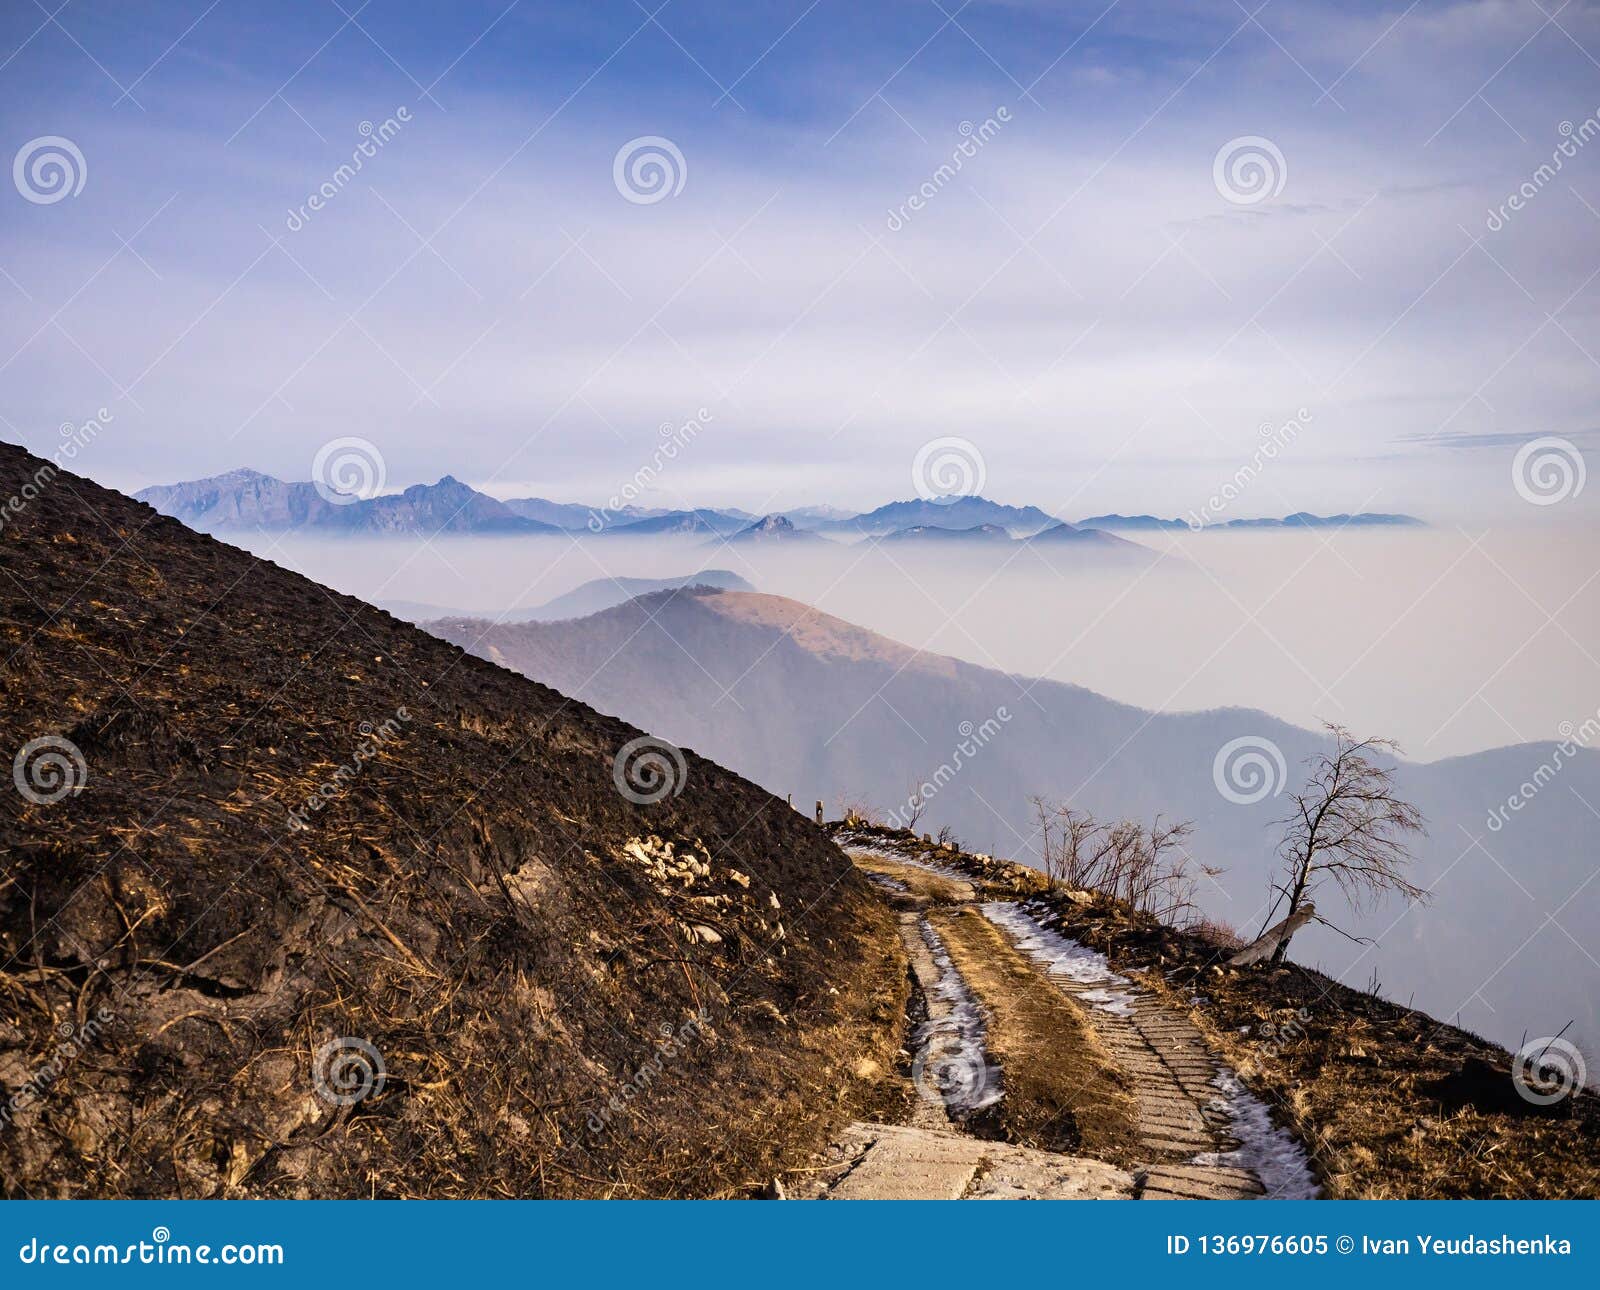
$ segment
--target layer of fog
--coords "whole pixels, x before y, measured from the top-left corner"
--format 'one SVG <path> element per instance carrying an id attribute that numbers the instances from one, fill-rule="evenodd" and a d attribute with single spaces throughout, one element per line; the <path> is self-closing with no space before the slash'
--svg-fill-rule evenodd
<path id="1" fill-rule="evenodd" d="M 1019 674 L 1077 683 L 1114 698 L 1163 712 L 1246 705 L 1306 727 L 1327 719 L 1401 740 L 1410 759 L 1425 761 L 1508 744 L 1559 738 L 1600 707 L 1600 590 L 1593 567 L 1594 530 L 1553 526 L 1472 534 L 1461 531 L 1141 535 L 1172 553 L 1156 567 L 1084 568 L 1070 555 L 1051 565 L 1024 547 L 1002 552 L 915 548 L 713 545 L 696 540 L 546 539 L 330 540 L 294 534 L 233 540 L 339 590 L 372 601 L 418 601 L 452 610 L 495 611 L 542 603 L 596 577 L 672 577 L 704 568 L 729 568 L 766 592 L 789 596 L 918 648 Z"/>

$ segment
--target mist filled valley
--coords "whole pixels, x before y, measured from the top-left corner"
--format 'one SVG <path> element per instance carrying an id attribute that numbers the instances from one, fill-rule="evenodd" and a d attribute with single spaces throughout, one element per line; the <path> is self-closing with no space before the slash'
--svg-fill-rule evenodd
<path id="1" fill-rule="evenodd" d="M 596 578 L 680 578 L 702 569 L 728 569 L 760 591 L 792 598 L 905 644 L 1002 671 L 1072 683 L 1140 707 L 1172 712 L 1243 705 L 1309 728 L 1326 719 L 1397 739 L 1414 760 L 1432 760 L 1509 744 L 1562 738 L 1562 722 L 1578 726 L 1595 711 L 1575 696 L 1600 692 L 1600 587 L 1585 557 L 1600 544 L 1600 525 L 1567 522 L 1470 532 L 1446 527 L 1383 531 L 1140 534 L 1137 540 L 1165 555 L 1161 561 L 1103 568 L 1094 559 L 1046 560 L 1033 551 L 887 549 L 881 544 L 768 548 L 694 539 L 436 537 L 334 540 L 304 533 L 226 534 L 226 539 L 368 602 L 497 619 L 520 607 L 544 604 Z"/>
<path id="2" fill-rule="evenodd" d="M 451 537 L 313 539 L 302 533 L 249 536 L 251 550 L 426 625 L 456 644 L 739 771 L 800 808 L 867 809 L 928 831 L 948 827 L 973 847 L 1037 865 L 1041 858 L 1033 797 L 1069 803 L 1102 819 L 1190 820 L 1196 912 L 1252 937 L 1269 913 L 1283 816 L 1328 721 L 1402 745 L 1401 785 L 1428 820 L 1414 875 L 1433 894 L 1429 903 L 1379 902 L 1302 933 L 1299 953 L 1332 975 L 1459 1022 L 1507 1045 L 1561 1028 L 1588 1053 L 1600 1037 L 1596 968 L 1586 947 L 1600 941 L 1600 885 L 1590 883 L 1600 776 L 1596 718 L 1573 695 L 1599 692 L 1600 589 L 1577 561 L 1587 530 L 1504 527 L 1484 536 L 1444 530 L 1139 534 L 1161 558 L 1105 561 L 1092 555 L 872 543 L 760 546 L 701 539 Z M 658 592 L 630 601 L 646 584 L 609 579 L 683 579 L 703 568 L 731 590 L 712 597 Z M 616 605 L 582 617 L 560 617 L 562 603 Z"/>

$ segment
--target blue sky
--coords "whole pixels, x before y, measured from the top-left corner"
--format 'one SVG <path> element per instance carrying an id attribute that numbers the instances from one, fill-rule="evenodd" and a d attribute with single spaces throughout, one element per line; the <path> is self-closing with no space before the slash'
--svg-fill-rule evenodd
<path id="1" fill-rule="evenodd" d="M 773 506 L 911 495 L 910 463 L 929 439 L 960 435 L 982 452 L 989 493 L 1068 513 L 1195 508 L 1258 453 L 1263 429 L 1309 414 L 1239 513 L 1369 508 L 1456 515 L 1528 514 L 1508 478 L 1516 447 L 1537 435 L 1593 445 L 1600 253 L 1600 143 L 1583 132 L 1600 108 L 1600 17 L 1591 3 L 1215 3 L 582 4 L 107 3 L 11 4 L 0 18 L 0 115 L 8 156 L 43 138 L 68 139 L 82 158 L 82 190 L 54 202 L 3 194 L 0 434 L 41 450 L 104 407 L 112 417 L 78 467 L 119 488 L 249 466 L 304 479 L 321 444 L 353 434 L 379 446 L 391 486 L 453 473 L 500 495 L 605 498 L 650 461 L 662 427 L 707 412 L 706 431 L 657 480 L 658 500 Z M 682 162 L 666 199 L 630 201 L 614 180 L 618 151 L 640 137 L 668 139 Z M 1217 178 L 1217 156 L 1240 139 L 1267 163 L 1269 192 L 1257 202 Z M 337 174 L 384 121 L 395 126 L 352 178 Z M 1534 180 L 1568 139 L 1559 174 Z"/>

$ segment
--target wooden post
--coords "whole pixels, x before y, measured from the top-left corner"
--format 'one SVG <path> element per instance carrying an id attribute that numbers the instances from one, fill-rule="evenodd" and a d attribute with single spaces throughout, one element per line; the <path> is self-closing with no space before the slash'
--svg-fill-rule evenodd
<path id="1" fill-rule="evenodd" d="M 815 806 L 815 822 L 820 827 L 824 822 L 824 810 L 822 800 L 817 800 Z"/>

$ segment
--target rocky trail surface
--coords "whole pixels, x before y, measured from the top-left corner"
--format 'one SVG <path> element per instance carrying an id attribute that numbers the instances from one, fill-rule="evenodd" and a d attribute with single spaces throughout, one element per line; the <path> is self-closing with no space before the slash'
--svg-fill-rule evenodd
<path id="1" fill-rule="evenodd" d="M 1036 1198 L 1244 1199 L 1317 1194 L 1303 1151 L 1235 1077 L 1181 1010 L 1116 974 L 1101 956 L 1043 926 L 1024 905 L 980 901 L 970 880 L 907 856 L 868 847 L 845 847 L 896 909 L 915 985 L 911 1072 L 918 1096 L 908 1125 L 853 1123 L 835 1141 L 820 1166 L 790 1185 L 789 1195 L 817 1198 L 973 1199 Z"/>

